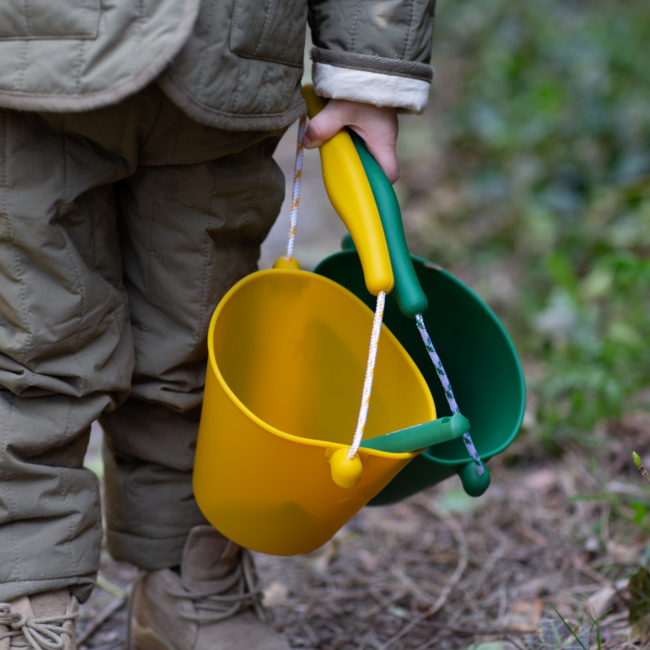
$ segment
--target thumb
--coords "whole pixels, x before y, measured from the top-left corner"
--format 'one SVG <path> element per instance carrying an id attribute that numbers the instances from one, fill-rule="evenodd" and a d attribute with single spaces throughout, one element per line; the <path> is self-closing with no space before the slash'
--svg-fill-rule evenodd
<path id="1" fill-rule="evenodd" d="M 324 109 L 310 121 L 304 136 L 303 141 L 305 148 L 310 149 L 319 147 L 338 133 L 345 125 L 345 123 L 338 111 L 329 111 Z"/>

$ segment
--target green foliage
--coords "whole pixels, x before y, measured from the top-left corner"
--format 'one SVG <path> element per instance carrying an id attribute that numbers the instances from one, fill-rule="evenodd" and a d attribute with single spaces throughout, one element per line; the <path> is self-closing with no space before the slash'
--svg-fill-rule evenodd
<path id="1" fill-rule="evenodd" d="M 629 590 L 630 594 L 629 611 L 629 622 L 633 638 L 645 640 L 650 636 L 650 575 L 646 567 L 641 566 L 638 570 L 629 580 Z"/>
<path id="2" fill-rule="evenodd" d="M 640 530 L 646 535 L 650 534 L 650 519 L 648 516 L 650 512 L 650 499 L 628 494 L 623 494 L 608 492 L 599 494 L 572 496 L 569 500 L 582 501 L 601 501 L 609 503 L 613 514 L 617 519 L 628 522 Z"/>
<path id="3" fill-rule="evenodd" d="M 543 362 L 529 382 L 535 398 L 540 433 L 584 437 L 602 420 L 619 417 L 629 408 L 640 405 L 641 389 L 650 385 L 650 167 L 650 78 L 643 54 L 650 39 L 650 4 L 639 0 L 626 3 L 567 0 L 441 0 L 433 59 L 438 72 L 433 107 L 425 117 L 404 121 L 401 157 L 408 171 L 401 189 L 406 215 L 418 225 L 415 249 L 468 279 L 504 319 L 522 355 Z M 416 172 L 424 165 L 430 174 Z"/>

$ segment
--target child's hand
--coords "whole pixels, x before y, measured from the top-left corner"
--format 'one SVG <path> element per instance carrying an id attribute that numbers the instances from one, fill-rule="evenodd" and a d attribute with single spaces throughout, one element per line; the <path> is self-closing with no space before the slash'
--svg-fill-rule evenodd
<path id="1" fill-rule="evenodd" d="M 379 107 L 369 104 L 344 100 L 331 99 L 323 110 L 310 121 L 303 140 L 304 146 L 309 149 L 318 147 L 330 139 L 347 125 L 363 138 L 369 150 L 383 169 L 392 184 L 399 178 L 399 170 L 395 150 L 396 140 L 398 131 L 397 110 L 391 107 Z"/>

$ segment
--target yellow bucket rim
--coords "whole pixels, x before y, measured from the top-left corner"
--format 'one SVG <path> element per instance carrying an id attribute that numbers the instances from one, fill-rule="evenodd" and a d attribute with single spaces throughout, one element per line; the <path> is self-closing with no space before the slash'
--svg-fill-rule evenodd
<path id="1" fill-rule="evenodd" d="M 218 317 L 234 293 L 246 284 L 258 281 L 262 276 L 273 275 L 291 275 L 299 273 L 308 275 L 313 281 L 320 282 L 329 285 L 341 293 L 345 293 L 368 312 L 373 313 L 359 298 L 337 283 L 325 277 L 307 271 L 290 269 L 269 269 L 255 272 L 244 277 L 232 287 L 223 297 L 217 306 L 212 316 L 208 334 L 208 341 L 209 363 L 218 381 L 228 396 L 244 414 L 259 426 L 268 432 L 288 441 L 309 446 L 335 451 L 342 448 L 347 448 L 351 446 L 340 443 L 305 438 L 284 432 L 267 423 L 246 407 L 229 386 L 222 374 L 216 361 L 214 349 L 214 334 Z M 394 453 L 360 447 L 359 453 L 388 459 L 411 459 L 418 455 L 420 451 L 403 453 Z M 406 352 L 405 358 L 419 381 L 425 388 L 425 394 L 429 394 L 433 411 L 433 419 L 437 417 L 436 407 L 427 384 L 417 366 Z M 388 335 L 399 347 L 403 348 L 400 342 L 384 324 L 383 326 L 384 334 Z"/>

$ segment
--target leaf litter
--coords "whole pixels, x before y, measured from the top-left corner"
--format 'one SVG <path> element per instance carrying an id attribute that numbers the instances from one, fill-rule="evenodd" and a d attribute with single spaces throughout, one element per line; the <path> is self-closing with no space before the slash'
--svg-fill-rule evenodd
<path id="1" fill-rule="evenodd" d="M 570 444 L 561 460 L 548 457 L 532 437 L 525 437 L 489 464 L 494 481 L 485 495 L 469 504 L 460 496 L 460 481 L 453 479 L 391 507 L 366 508 L 321 549 L 304 556 L 281 558 L 257 554 L 257 563 L 266 587 L 265 595 L 270 623 L 291 641 L 292 647 L 316 650 L 466 650 L 477 648 L 508 650 L 570 650 L 592 649 L 615 650 L 647 648 L 650 625 L 650 578 L 646 569 L 638 571 L 649 542 L 646 528 L 631 516 L 626 518 L 626 494 L 640 485 L 635 466 L 618 468 L 616 447 L 626 442 L 619 437 L 612 449 L 607 444 L 588 450 Z M 78 626 L 82 632 L 116 597 L 104 589 L 112 582 L 119 595 L 136 576 L 135 570 L 104 555 L 102 571 L 104 590 L 98 587 L 84 609 Z M 113 650 L 124 639 L 124 607 L 118 608 L 85 639 L 86 650 Z M 605 488 L 613 479 L 631 489 L 608 496 Z M 629 552 L 611 552 L 620 546 Z"/>

